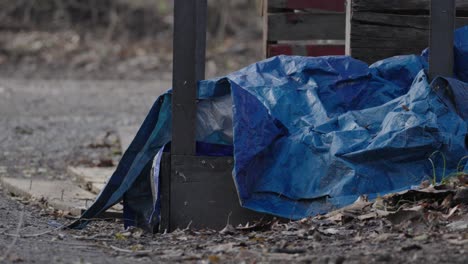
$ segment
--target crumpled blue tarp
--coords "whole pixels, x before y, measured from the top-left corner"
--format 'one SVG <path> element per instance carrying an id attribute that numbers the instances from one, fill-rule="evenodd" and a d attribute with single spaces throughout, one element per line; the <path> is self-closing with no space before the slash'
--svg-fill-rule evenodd
<path id="1" fill-rule="evenodd" d="M 197 151 L 199 155 L 234 155 L 234 177 L 242 205 L 250 209 L 292 219 L 298 219 L 351 204 L 360 195 L 366 194 L 371 197 L 408 188 L 432 177 L 433 169 L 427 157 L 438 151 L 434 158 L 437 179 L 456 171 L 459 161 L 468 154 L 466 142 L 468 114 L 468 27 L 456 31 L 455 51 L 456 59 L 455 78 L 437 78 L 430 84 L 426 78 L 427 61 L 424 55 L 399 56 L 379 61 L 371 66 L 346 56 L 312 57 L 280 56 L 259 62 L 224 77 L 200 82 L 198 86 L 197 133 Z M 93 204 L 73 226 L 82 228 L 86 223 L 85 219 L 94 217 L 119 201 L 124 200 L 124 216 L 128 225 L 146 223 L 150 226 L 156 224 L 159 218 L 158 184 L 159 162 L 162 153 L 171 140 L 171 91 L 156 101 L 139 131 L 105 188 Z M 447 159 L 443 167 L 442 155 Z"/>

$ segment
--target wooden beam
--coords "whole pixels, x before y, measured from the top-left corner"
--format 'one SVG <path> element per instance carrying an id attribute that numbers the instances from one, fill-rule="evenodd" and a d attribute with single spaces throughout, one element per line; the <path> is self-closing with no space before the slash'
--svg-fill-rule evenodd
<path id="1" fill-rule="evenodd" d="M 352 7 L 351 9 L 352 4 L 352 0 L 346 0 L 346 11 L 345 16 L 346 14 L 345 23 L 345 54 L 349 56 L 351 55 L 351 27 L 352 11 Z"/>
<path id="2" fill-rule="evenodd" d="M 264 58 L 268 58 L 268 43 L 269 45 L 268 34 L 269 30 L 268 25 L 268 6 L 269 0 L 262 0 L 262 10 L 263 15 L 262 19 L 263 25 L 262 39 L 263 37 L 262 48 L 263 56 Z"/>
<path id="3" fill-rule="evenodd" d="M 277 14 L 269 14 L 267 24 L 268 31 L 267 36 L 268 41 L 289 40 L 345 40 L 345 20 L 346 18 L 344 13 L 330 13 L 324 14 L 312 13 L 279 13 Z"/>
<path id="4" fill-rule="evenodd" d="M 430 0 L 366 0 L 352 0 L 353 4 L 352 7 L 354 11 L 362 11 L 385 12 L 397 12 L 420 13 L 429 13 L 430 7 Z M 456 0 L 456 6 L 458 11 L 468 11 L 468 0 Z"/>
<path id="5" fill-rule="evenodd" d="M 357 24 L 366 25 L 384 26 L 401 27 L 407 28 L 428 30 L 430 29 L 429 16 L 421 15 L 409 15 L 391 14 L 387 14 L 368 12 L 354 12 L 352 17 L 352 21 L 355 22 L 353 26 Z M 455 20 L 455 27 L 461 27 L 467 25 L 468 17 L 457 17 Z"/>

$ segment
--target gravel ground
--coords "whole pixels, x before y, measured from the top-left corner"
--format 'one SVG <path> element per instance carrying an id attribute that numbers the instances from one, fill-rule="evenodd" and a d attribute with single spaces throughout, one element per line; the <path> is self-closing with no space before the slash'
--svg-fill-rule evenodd
<path id="1" fill-rule="evenodd" d="M 115 131 L 118 126 L 125 125 L 133 125 L 141 123 L 154 100 L 163 92 L 171 86 L 170 81 L 150 82 L 76 81 L 44 81 L 36 80 L 24 81 L 0 79 L 0 165 L 10 176 L 21 177 L 42 177 L 63 178 L 65 169 L 67 165 L 96 154 L 85 148 L 98 136 L 103 133 Z"/>
<path id="2" fill-rule="evenodd" d="M 399 228 L 385 220 L 380 219 L 361 221 L 355 219 L 333 223 L 319 218 L 284 224 L 275 223 L 241 230 L 227 228 L 223 232 L 184 230 L 169 234 L 143 235 L 139 229 L 124 230 L 119 220 L 93 222 L 87 229 L 81 231 L 60 229 L 56 227 L 71 221 L 50 208 L 44 208 L 33 202 L 9 195 L 0 189 L 0 263 L 155 263 L 159 262 L 242 263 L 276 263 L 293 262 L 316 263 L 357 263 L 378 262 L 401 263 L 468 263 L 468 232 L 466 227 L 450 230 L 439 224 L 419 226 L 415 223 Z M 87 147 L 99 135 L 112 132 L 120 125 L 139 124 L 157 96 L 170 86 L 170 81 L 148 82 L 108 81 L 52 81 L 0 79 L 0 176 L 19 177 L 31 177 L 57 179 L 66 178 L 65 168 L 69 164 L 97 158 L 108 153 Z M 468 221 L 462 213 L 461 221 Z"/>

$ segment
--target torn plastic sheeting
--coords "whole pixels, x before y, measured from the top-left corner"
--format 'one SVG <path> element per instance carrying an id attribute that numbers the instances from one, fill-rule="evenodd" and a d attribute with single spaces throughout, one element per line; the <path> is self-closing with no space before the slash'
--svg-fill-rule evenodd
<path id="1" fill-rule="evenodd" d="M 234 176 L 242 205 L 251 209 L 293 219 L 325 212 L 352 203 L 359 195 L 366 194 L 372 197 L 390 192 L 407 189 L 433 174 L 428 157 L 438 150 L 446 156 L 446 168 L 442 164 L 442 158 L 435 159 L 437 178 L 441 179 L 444 169 L 449 173 L 455 171 L 459 160 L 467 154 L 465 139 L 467 132 L 466 106 L 468 85 L 456 79 L 436 79 L 430 86 L 424 73 L 427 63 L 424 57 L 414 55 L 393 57 L 368 66 L 364 63 L 345 56 L 311 57 L 280 56 L 259 62 L 222 78 L 200 82 L 198 88 L 197 131 L 198 155 L 233 155 L 235 159 Z M 124 216 L 129 224 L 152 226 L 159 221 L 157 188 L 151 189 L 149 170 L 153 159 L 171 139 L 171 93 L 169 92 L 157 100 L 105 189 L 81 218 L 91 218 L 124 198 Z M 455 44 L 456 54 L 456 76 L 468 76 L 466 60 L 460 59 L 468 56 L 466 45 L 468 33 L 467 28 L 457 31 Z M 153 186 L 157 184 L 159 171 L 154 169 Z M 85 225 L 85 220 L 75 223 L 75 227 Z"/>

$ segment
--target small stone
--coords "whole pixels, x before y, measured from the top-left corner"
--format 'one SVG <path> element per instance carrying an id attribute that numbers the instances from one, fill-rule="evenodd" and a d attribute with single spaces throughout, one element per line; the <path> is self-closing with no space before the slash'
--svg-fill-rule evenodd
<path id="1" fill-rule="evenodd" d="M 32 135 L 34 131 L 33 130 L 32 128 L 26 127 L 17 126 L 16 128 L 15 126 L 15 132 L 16 134 L 25 135 Z"/>
<path id="2" fill-rule="evenodd" d="M 429 236 L 427 234 L 423 234 L 418 236 L 417 236 L 413 238 L 413 240 L 418 241 L 424 241 L 428 240 Z"/>

